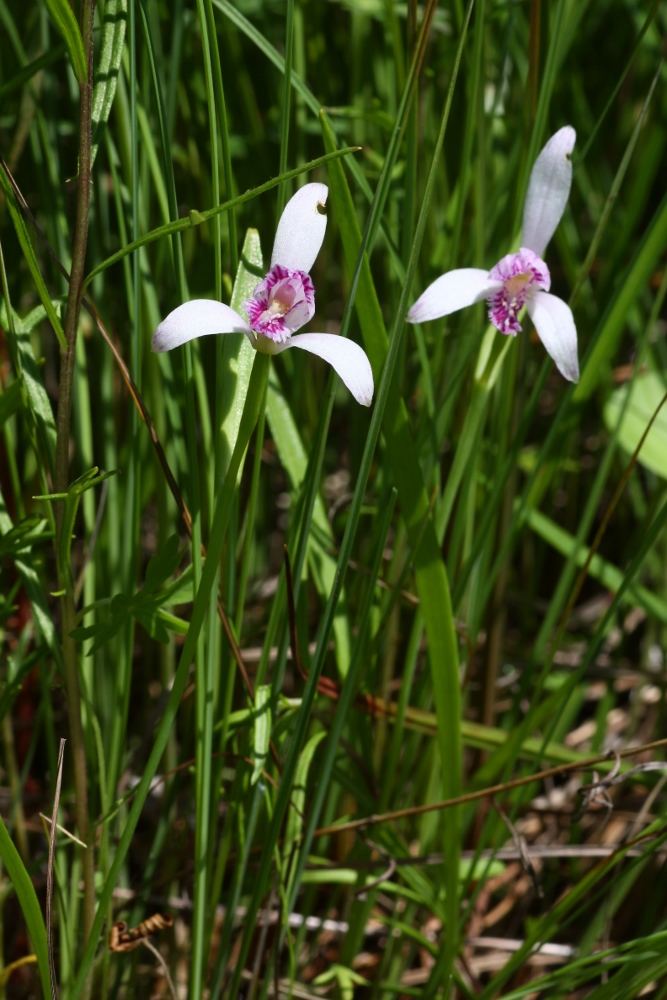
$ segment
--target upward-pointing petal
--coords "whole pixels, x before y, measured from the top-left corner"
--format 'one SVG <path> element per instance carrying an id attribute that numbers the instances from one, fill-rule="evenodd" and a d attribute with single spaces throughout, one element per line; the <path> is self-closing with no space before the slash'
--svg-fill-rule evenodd
<path id="1" fill-rule="evenodd" d="M 307 333 L 294 336 L 279 346 L 277 353 L 281 353 L 288 348 L 296 347 L 307 351 L 320 357 L 332 366 L 354 397 L 361 405 L 370 406 L 373 396 L 374 387 L 373 376 L 369 360 L 362 348 L 354 342 L 346 338 L 331 334 L 317 333 Z"/>
<path id="2" fill-rule="evenodd" d="M 250 329 L 241 316 L 228 306 L 213 300 L 192 300 L 181 305 L 171 312 L 159 325 L 152 338 L 152 350 L 156 352 L 165 352 L 200 336 L 241 332 L 250 335 Z"/>
<path id="3" fill-rule="evenodd" d="M 310 183 L 299 189 L 286 205 L 279 222 L 274 242 L 270 267 L 279 264 L 291 269 L 309 273 L 320 249 L 325 235 L 327 219 L 325 206 L 328 194 L 327 186 L 320 183 Z"/>
<path id="4" fill-rule="evenodd" d="M 570 126 L 565 126 L 551 137 L 540 153 L 532 169 L 524 209 L 521 246 L 531 250 L 540 257 L 544 257 L 544 252 L 563 214 L 570 192 L 572 176 L 571 154 L 576 140 L 576 131 Z"/>
<path id="5" fill-rule="evenodd" d="M 567 379 L 575 383 L 579 381 L 579 369 L 577 349 L 577 334 L 572 312 L 567 304 L 559 298 L 542 291 L 538 291 L 526 301 L 527 309 L 543 345 L 554 361 L 562 375 Z"/>
<path id="6" fill-rule="evenodd" d="M 422 294 L 408 312 L 407 320 L 412 323 L 420 323 L 442 317 L 485 299 L 494 291 L 502 287 L 502 281 L 490 281 L 488 271 L 474 268 L 467 268 L 448 272 L 436 279 Z"/>

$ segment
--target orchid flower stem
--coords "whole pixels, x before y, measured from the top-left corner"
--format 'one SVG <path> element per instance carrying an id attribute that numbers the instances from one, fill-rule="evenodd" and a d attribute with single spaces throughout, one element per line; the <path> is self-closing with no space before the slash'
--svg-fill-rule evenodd
<path id="1" fill-rule="evenodd" d="M 91 176 L 91 122 L 94 0 L 81 0 L 81 27 L 88 68 L 87 79 L 80 84 L 79 124 L 78 186 L 71 273 L 64 330 L 67 345 L 61 350 L 61 362 L 58 405 L 54 493 L 67 492 L 69 473 L 69 446 L 77 331 L 82 298 L 86 250 L 88 235 Z M 89 834 L 86 754 L 82 719 L 76 643 L 69 634 L 76 625 L 73 583 L 69 567 L 65 573 L 59 564 L 58 577 L 59 590 L 63 592 L 61 600 L 63 672 L 68 712 L 75 787 L 75 814 L 80 839 L 88 845 L 82 856 L 84 889 L 83 912 L 84 942 L 90 943 L 95 911 L 94 856 Z M 57 503 L 56 508 L 56 551 L 60 552 L 60 539 L 63 521 L 63 504 Z"/>
<path id="2" fill-rule="evenodd" d="M 270 360 L 268 356 L 256 353 L 237 440 L 224 483 L 217 497 L 212 522 L 206 560 L 193 606 L 191 619 L 164 714 L 157 729 L 153 747 L 144 769 L 106 881 L 102 890 L 91 934 L 70 994 L 70 1000 L 78 1000 L 95 954 L 97 939 L 102 929 L 107 909 L 121 869 L 124 863 L 154 777 L 163 755 L 190 673 L 190 668 L 208 609 L 210 595 L 215 583 L 230 516 L 238 475 L 251 437 L 258 419 L 268 379 Z"/>

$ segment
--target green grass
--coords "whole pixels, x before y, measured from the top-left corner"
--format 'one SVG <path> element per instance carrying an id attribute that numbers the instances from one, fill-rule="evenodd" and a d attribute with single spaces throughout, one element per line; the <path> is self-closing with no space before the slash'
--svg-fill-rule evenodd
<path id="1" fill-rule="evenodd" d="M 44 928 L 47 842 L 38 812 L 51 816 L 59 738 L 68 737 L 59 822 L 89 841 L 85 852 L 61 832 L 55 849 L 54 965 L 62 998 L 170 995 L 160 965 L 145 947 L 119 954 L 105 947 L 114 920 L 136 926 L 158 911 L 175 919 L 154 937 L 180 996 L 265 998 L 270 995 L 359 997 L 663 997 L 666 993 L 663 771 L 633 766 L 665 759 L 661 745 L 624 759 L 607 808 L 578 789 L 614 772 L 614 753 L 662 739 L 665 732 L 667 425 L 664 402 L 667 237 L 664 6 L 648 0 L 407 3 L 353 0 L 107 1 L 96 6 L 91 93 L 92 174 L 89 221 L 76 229 L 81 125 L 79 91 L 88 85 L 86 36 L 65 0 L 28 5 L 0 1 L 0 312 L 0 805 L 0 988 L 9 997 L 37 996 L 49 986 Z M 323 362 L 299 350 L 270 360 L 239 337 L 204 337 L 165 355 L 150 353 L 151 334 L 169 311 L 190 298 L 214 298 L 240 308 L 266 269 L 279 213 L 300 184 L 315 180 L 329 185 L 327 234 L 312 272 L 318 311 L 307 329 L 346 334 L 364 347 L 373 368 L 376 394 L 370 411 L 359 406 Z M 530 168 L 549 135 L 568 123 L 577 130 L 572 195 L 546 255 L 554 293 L 571 303 L 578 329 L 581 381 L 573 387 L 560 376 L 526 319 L 518 338 L 504 338 L 487 323 L 484 303 L 418 327 L 405 323 L 406 311 L 428 284 L 450 268 L 487 268 L 517 247 Z M 68 311 L 68 279 L 82 264 L 82 232 L 87 236 L 81 316 Z M 567 961 L 531 954 L 537 944 L 571 947 Z M 525 836 L 534 866 L 525 872 L 514 846 Z M 71 380 L 59 354 L 75 338 Z M 35 953 L 4 984 L 1 968 Z M 71 404 L 71 432 L 60 422 Z"/>

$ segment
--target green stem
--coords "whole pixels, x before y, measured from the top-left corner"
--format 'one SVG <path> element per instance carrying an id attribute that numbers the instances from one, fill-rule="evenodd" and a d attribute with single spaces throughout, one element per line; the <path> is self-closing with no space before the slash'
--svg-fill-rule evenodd
<path id="1" fill-rule="evenodd" d="M 69 479 L 69 446 L 77 330 L 83 292 L 83 284 L 89 220 L 91 173 L 91 126 L 94 0 L 81 0 L 81 26 L 88 66 L 87 79 L 80 86 L 79 117 L 79 160 L 77 206 L 72 254 L 72 263 L 64 331 L 67 344 L 61 351 L 54 489 L 56 493 L 66 493 Z M 85 746 L 82 720 L 76 644 L 69 634 L 76 624 L 73 588 L 69 567 L 64 574 L 61 566 L 59 570 L 59 589 L 64 592 L 61 602 L 63 667 L 75 785 L 75 815 L 80 838 L 89 846 L 82 853 L 84 890 L 83 913 L 84 941 L 89 939 L 95 913 L 94 858 L 90 837 Z M 64 509 L 59 503 L 56 508 L 56 551 L 59 552 Z"/>

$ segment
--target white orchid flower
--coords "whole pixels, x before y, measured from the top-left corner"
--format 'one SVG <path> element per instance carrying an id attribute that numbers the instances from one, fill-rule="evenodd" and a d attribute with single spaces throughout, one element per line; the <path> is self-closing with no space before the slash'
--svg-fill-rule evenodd
<path id="1" fill-rule="evenodd" d="M 550 293 L 550 273 L 542 257 L 565 209 L 571 186 L 572 172 L 571 155 L 576 139 L 575 129 L 567 125 L 552 136 L 540 153 L 532 169 L 524 209 L 520 252 L 505 256 L 489 271 L 473 268 L 454 270 L 443 275 L 430 285 L 410 309 L 407 318 L 409 322 L 418 323 L 442 317 L 486 299 L 489 319 L 501 333 L 515 336 L 522 328 L 518 321 L 518 314 L 525 305 L 540 338 L 562 375 L 573 383 L 579 380 L 576 328 L 571 310 L 565 302 Z"/>
<path id="2" fill-rule="evenodd" d="M 323 241 L 327 221 L 325 205 L 329 189 L 325 184 L 311 183 L 301 188 L 287 204 L 282 214 L 275 237 L 270 269 L 243 306 L 248 321 L 229 306 L 213 300 L 192 300 L 176 308 L 159 325 L 152 338 L 152 350 L 158 352 L 168 351 L 194 338 L 214 334 L 244 333 L 255 349 L 266 354 L 278 354 L 295 346 L 322 358 L 330 364 L 359 403 L 368 407 L 372 400 L 374 388 L 371 366 L 363 349 L 353 341 L 333 334 L 317 333 L 293 334 L 311 319 L 315 311 L 315 290 L 309 274 Z"/>

